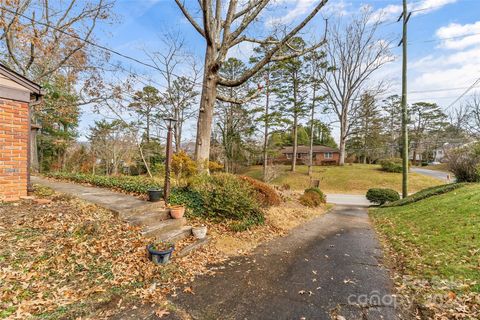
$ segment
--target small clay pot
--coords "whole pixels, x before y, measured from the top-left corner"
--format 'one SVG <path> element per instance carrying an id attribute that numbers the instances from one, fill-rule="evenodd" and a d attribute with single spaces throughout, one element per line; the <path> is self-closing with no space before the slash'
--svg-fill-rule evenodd
<path id="1" fill-rule="evenodd" d="M 194 227 L 192 228 L 192 232 L 195 238 L 199 239 L 203 239 L 206 237 L 207 231 L 207 226 L 197 226 L 199 227 Z"/>
<path id="2" fill-rule="evenodd" d="M 170 208 L 169 206 L 170 212 L 170 214 L 172 218 L 177 219 L 181 219 L 184 215 L 185 211 L 185 207 L 183 206 L 171 206 Z"/>

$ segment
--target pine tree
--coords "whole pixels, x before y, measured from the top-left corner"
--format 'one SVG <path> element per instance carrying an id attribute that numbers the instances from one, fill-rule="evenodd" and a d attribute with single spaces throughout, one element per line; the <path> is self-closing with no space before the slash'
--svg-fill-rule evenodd
<path id="1" fill-rule="evenodd" d="M 356 108 L 356 113 L 354 117 L 354 121 L 351 128 L 352 134 L 348 141 L 348 149 L 365 163 L 370 163 L 381 157 L 384 153 L 383 119 L 374 97 L 367 92 L 361 96 L 358 108 Z"/>
<path id="2" fill-rule="evenodd" d="M 278 67 L 275 71 L 275 76 L 278 80 L 278 88 L 276 89 L 279 99 L 279 109 L 283 115 L 290 123 L 292 128 L 293 154 L 291 167 L 291 171 L 295 173 L 296 167 L 296 158 L 298 143 L 298 128 L 299 122 L 308 112 L 309 107 L 307 103 L 308 95 L 308 77 L 305 68 L 305 57 L 295 57 L 279 62 Z M 291 46 L 298 50 L 302 50 L 305 46 L 303 39 L 297 37 L 291 40 Z"/>

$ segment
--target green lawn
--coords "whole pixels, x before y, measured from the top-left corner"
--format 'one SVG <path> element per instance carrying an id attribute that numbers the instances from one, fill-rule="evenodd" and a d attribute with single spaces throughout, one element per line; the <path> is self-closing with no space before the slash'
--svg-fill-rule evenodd
<path id="1" fill-rule="evenodd" d="M 431 197 L 405 206 L 371 209 L 370 214 L 378 231 L 384 238 L 388 247 L 392 248 L 401 264 L 401 268 L 407 274 L 422 279 L 431 279 L 435 277 L 470 283 L 475 282 L 470 289 L 480 293 L 480 184 L 474 185 L 468 185 L 444 194 Z"/>
<path id="2" fill-rule="evenodd" d="M 322 191 L 329 193 L 343 193 L 364 194 L 370 188 L 378 187 L 383 188 L 390 188 L 401 192 L 401 173 L 389 173 L 380 170 L 380 166 L 374 165 L 352 164 L 354 165 L 336 166 L 314 166 L 313 179 L 319 179 Z M 291 188 L 300 190 L 307 188 L 310 184 L 310 178 L 307 174 L 308 167 L 303 165 L 297 167 L 297 173 L 290 172 L 290 166 L 286 165 L 282 165 L 278 167 L 278 176 L 271 183 L 279 185 L 288 184 Z M 410 192 L 414 192 L 429 187 L 442 184 L 442 181 L 429 177 L 415 173 L 410 173 Z M 262 166 L 252 166 L 246 170 L 243 174 L 258 179 L 262 178 Z"/>

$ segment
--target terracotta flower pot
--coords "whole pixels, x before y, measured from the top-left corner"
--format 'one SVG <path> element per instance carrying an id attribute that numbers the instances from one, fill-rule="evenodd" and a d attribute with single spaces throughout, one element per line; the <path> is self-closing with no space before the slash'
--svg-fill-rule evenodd
<path id="1" fill-rule="evenodd" d="M 170 208 L 169 206 L 170 212 L 171 217 L 175 219 L 179 219 L 183 217 L 185 212 L 185 207 L 183 206 L 171 206 Z"/>

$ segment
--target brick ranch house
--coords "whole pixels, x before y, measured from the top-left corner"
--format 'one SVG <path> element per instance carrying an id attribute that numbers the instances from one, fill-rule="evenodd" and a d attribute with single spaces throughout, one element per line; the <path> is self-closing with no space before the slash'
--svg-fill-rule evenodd
<path id="1" fill-rule="evenodd" d="M 40 86 L 17 73 L 0 64 L 0 201 L 12 201 L 17 200 L 22 196 L 26 196 L 30 177 L 29 173 L 30 153 L 30 139 L 32 127 L 30 121 L 30 109 L 31 105 L 39 102 L 42 95 L 42 91 Z"/>
<path id="2" fill-rule="evenodd" d="M 314 145 L 313 148 L 313 165 L 338 165 L 339 163 L 340 153 L 338 149 L 326 146 L 320 145 Z M 291 163 L 293 155 L 293 146 L 289 146 L 279 150 L 279 156 L 275 160 L 276 162 L 285 163 Z M 296 156 L 298 164 L 309 164 L 309 146 L 299 145 L 297 148 L 297 152 Z"/>

